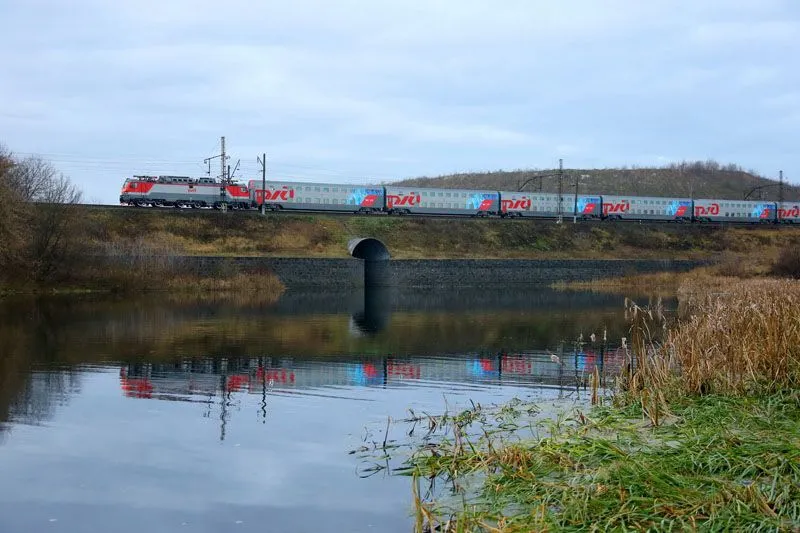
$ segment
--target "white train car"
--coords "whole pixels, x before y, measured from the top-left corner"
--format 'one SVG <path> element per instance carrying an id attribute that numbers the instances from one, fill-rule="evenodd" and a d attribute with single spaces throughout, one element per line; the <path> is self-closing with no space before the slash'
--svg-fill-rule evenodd
<path id="1" fill-rule="evenodd" d="M 382 187 L 370 187 L 351 184 L 307 183 L 267 180 L 265 190 L 261 180 L 250 180 L 249 186 L 251 205 L 260 208 L 263 202 L 266 208 L 273 210 L 309 210 L 359 212 L 365 212 L 369 213 L 382 211 L 384 207 L 384 191 Z"/>
<path id="2" fill-rule="evenodd" d="M 385 186 L 386 209 L 389 214 L 418 214 L 487 216 L 499 214 L 500 206 L 500 196 L 497 191 L 483 190 L 451 189 L 438 189 L 411 187 L 399 187 Z"/>
<path id="3" fill-rule="evenodd" d="M 671 221 L 692 221 L 692 198 L 627 196 L 603 195 L 603 216 L 608 219 L 660 220 Z"/>
<path id="4" fill-rule="evenodd" d="M 557 194 L 504 191 L 500 191 L 501 203 L 501 216 L 514 217 L 557 217 L 559 213 L 559 198 Z M 576 200 L 575 196 L 561 195 L 561 215 L 566 216 L 572 216 L 576 214 L 582 218 L 600 218 L 602 214 L 602 200 L 600 196 L 578 195 Z"/>
<path id="5" fill-rule="evenodd" d="M 696 199 L 694 203 L 694 212 L 695 220 L 703 222 L 728 221 L 733 222 L 774 223 L 777 218 L 777 206 L 776 202 L 727 200 L 721 199 Z"/>
<path id="6" fill-rule="evenodd" d="M 800 202 L 783 202 L 779 204 L 778 213 L 778 222 L 786 224 L 800 224 Z"/>

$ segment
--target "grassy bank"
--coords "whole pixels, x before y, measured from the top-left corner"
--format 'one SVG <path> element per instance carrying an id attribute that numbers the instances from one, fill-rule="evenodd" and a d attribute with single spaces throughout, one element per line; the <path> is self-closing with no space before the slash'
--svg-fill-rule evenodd
<path id="1" fill-rule="evenodd" d="M 285 290 L 283 283 L 272 272 L 244 272 L 236 270 L 219 275 L 198 275 L 164 267 L 145 269 L 131 261 L 127 264 L 105 264 L 101 267 L 84 265 L 59 283 L 8 282 L 0 285 L 0 298 L 18 295 L 51 295 L 103 293 L 129 295 L 151 293 L 161 293 L 171 300 L 190 299 L 198 301 L 227 299 L 239 302 L 275 302 Z"/>
<path id="2" fill-rule="evenodd" d="M 418 531 L 663 530 L 767 530 L 797 531 L 800 527 L 800 322 L 800 282 L 775 280 L 735 280 L 718 277 L 714 283 L 686 283 L 681 287 L 679 317 L 667 325 L 660 313 L 630 306 L 631 329 L 623 344 L 631 370 L 618 377 L 613 394 L 605 397 L 594 389 L 590 404 L 553 419 L 536 418 L 537 406 L 514 403 L 492 410 L 476 406 L 454 416 L 420 418 L 431 430 L 399 470 L 412 477 Z"/>
<path id="3" fill-rule="evenodd" d="M 800 245 L 800 228 L 727 228 L 664 224 L 594 223 L 558 225 L 551 221 L 450 219 L 426 219 L 374 216 L 349 217 L 320 215 L 272 214 L 264 216 L 236 213 L 187 213 L 168 210 L 131 209 L 127 210 L 86 210 L 89 242 L 103 245 L 139 241 L 148 246 L 167 249 L 179 254 L 323 257 L 347 257 L 347 241 L 353 238 L 368 236 L 381 239 L 395 258 L 614 258 L 657 257 L 706 258 L 725 253 L 742 257 L 773 259 L 781 248 Z"/>
<path id="4" fill-rule="evenodd" d="M 477 531 L 708 530 L 790 530 L 800 526 L 800 398 L 796 392 L 747 398 L 713 395 L 674 402 L 675 422 L 655 428 L 642 424 L 639 410 L 632 406 L 625 408 L 598 407 L 589 412 L 534 426 L 544 437 L 515 439 L 510 432 L 493 430 L 480 438 L 443 440 L 416 455 L 406 473 L 413 477 L 418 531 L 437 526 L 437 531 Z M 456 494 L 441 495 L 436 501 L 424 501 L 425 487 L 429 479 L 437 479 Z M 515 421 L 505 419 L 506 428 Z"/>

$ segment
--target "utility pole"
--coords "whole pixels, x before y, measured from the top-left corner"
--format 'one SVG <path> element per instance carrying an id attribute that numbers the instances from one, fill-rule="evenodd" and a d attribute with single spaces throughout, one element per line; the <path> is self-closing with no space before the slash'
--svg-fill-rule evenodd
<path id="1" fill-rule="evenodd" d="M 576 224 L 577 222 L 578 195 L 578 192 L 580 175 L 576 174 L 575 177 L 575 190 L 574 195 L 573 218 L 573 223 Z"/>
<path id="2" fill-rule="evenodd" d="M 220 188 L 220 200 L 221 198 L 220 206 L 223 212 L 226 212 L 225 187 L 230 180 L 230 176 L 226 176 L 226 161 L 229 157 L 225 154 L 225 139 L 224 135 L 221 139 L 221 154 L 204 159 L 204 164 L 208 164 L 208 175 L 211 176 L 211 166 L 210 162 L 218 157 L 221 159 Z"/>
<path id="3" fill-rule="evenodd" d="M 261 214 L 264 215 L 266 214 L 265 203 L 266 177 L 266 155 L 267 154 L 263 153 L 261 158 L 257 157 L 257 162 L 261 165 L 262 175 L 261 205 Z"/>
<path id="4" fill-rule="evenodd" d="M 557 223 L 560 224 L 563 222 L 563 209 L 562 205 L 563 183 L 563 159 L 559 159 L 558 181 L 559 183 L 558 187 L 557 210 L 558 216 Z"/>
<path id="5" fill-rule="evenodd" d="M 226 163 L 225 142 L 225 138 L 223 135 L 221 138 L 221 178 L 224 182 L 226 179 Z"/>
<path id="6" fill-rule="evenodd" d="M 226 176 L 226 159 L 227 159 L 225 151 L 225 138 L 223 135 L 221 138 L 221 170 L 220 179 L 222 184 L 220 188 L 221 200 L 221 208 L 223 212 L 227 212 L 226 191 L 226 185 L 228 185 L 228 180 Z"/>
<path id="7" fill-rule="evenodd" d="M 784 200 L 784 185 L 783 172 L 781 169 L 779 172 L 779 187 L 778 202 L 783 204 Z"/>

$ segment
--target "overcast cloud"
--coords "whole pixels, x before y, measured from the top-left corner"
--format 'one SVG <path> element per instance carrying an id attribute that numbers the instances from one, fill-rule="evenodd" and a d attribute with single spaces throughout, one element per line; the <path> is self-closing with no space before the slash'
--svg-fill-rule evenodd
<path id="1" fill-rule="evenodd" d="M 782 168 L 791 182 L 800 182 L 800 74 L 800 4 L 792 0 L 603 0 L 497 0 L 312 1 L 102 0 L 6 0 L 0 3 L 0 62 L 0 142 L 19 154 L 37 153 L 49 159 L 82 187 L 88 200 L 116 203 L 123 178 L 136 173 L 203 174 L 202 159 L 217 154 L 219 135 L 227 136 L 232 165 L 243 159 L 236 177 L 249 178 L 257 173 L 256 155 L 267 151 L 269 176 L 324 181 L 368 182 L 459 171 L 554 167 L 561 156 L 568 167 L 643 165 L 706 158 L 735 163 L 773 177 Z"/>

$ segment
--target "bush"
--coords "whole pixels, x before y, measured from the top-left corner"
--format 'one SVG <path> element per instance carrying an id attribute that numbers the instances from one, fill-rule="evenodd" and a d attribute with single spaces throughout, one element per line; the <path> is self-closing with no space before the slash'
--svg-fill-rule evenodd
<path id="1" fill-rule="evenodd" d="M 792 246 L 783 249 L 776 261 L 773 263 L 772 270 L 772 274 L 779 276 L 800 279 L 800 247 Z"/>

